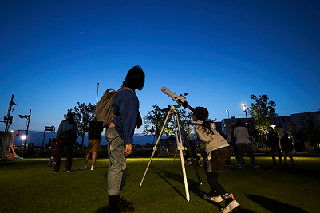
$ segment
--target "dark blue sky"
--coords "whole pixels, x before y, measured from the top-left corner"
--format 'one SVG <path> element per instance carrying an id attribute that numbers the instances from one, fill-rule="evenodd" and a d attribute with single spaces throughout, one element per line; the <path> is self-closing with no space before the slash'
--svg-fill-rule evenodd
<path id="1" fill-rule="evenodd" d="M 227 117 L 227 108 L 231 116 L 244 117 L 241 104 L 244 102 L 249 106 L 252 102 L 249 96 L 265 94 L 276 103 L 276 111 L 280 116 L 307 111 L 317 111 L 320 107 L 319 92 L 320 86 L 320 1 L 247 1 L 243 0 L 215 1 L 178 1 L 174 0 L 148 1 L 141 0 L 83 1 L 21 1 L 1 0 L 0 5 L 0 83 L 0 120 L 6 115 L 12 93 L 19 105 L 12 114 L 14 118 L 11 129 L 17 130 L 25 128 L 25 120 L 19 119 L 18 114 L 27 115 L 32 108 L 30 130 L 44 131 L 44 126 L 58 126 L 67 110 L 74 107 L 77 102 L 96 103 L 97 83 L 100 83 L 99 96 L 108 88 L 119 88 L 129 68 L 139 63 L 145 72 L 146 77 L 145 88 L 137 93 L 140 100 L 142 117 L 152 109 L 153 104 L 165 107 L 175 103 L 159 90 L 164 86 L 177 94 L 188 93 L 187 99 L 191 106 L 203 106 L 208 108 L 210 118 L 220 120 Z M 4 124 L 0 123 L 0 129 L 4 130 Z"/>

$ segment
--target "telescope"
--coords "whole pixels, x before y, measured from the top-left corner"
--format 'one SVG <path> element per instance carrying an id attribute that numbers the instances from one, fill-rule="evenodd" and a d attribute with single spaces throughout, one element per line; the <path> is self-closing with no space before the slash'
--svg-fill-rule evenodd
<path id="1" fill-rule="evenodd" d="M 166 94 L 170 97 L 171 97 L 173 101 L 176 101 L 179 105 L 180 106 L 184 106 L 182 107 L 187 108 L 193 112 L 194 110 L 188 103 L 185 96 L 188 94 L 184 94 L 186 95 L 184 96 L 180 94 L 180 96 L 177 96 L 176 93 L 172 93 L 170 90 L 165 87 L 163 87 L 162 86 L 161 91 Z"/>

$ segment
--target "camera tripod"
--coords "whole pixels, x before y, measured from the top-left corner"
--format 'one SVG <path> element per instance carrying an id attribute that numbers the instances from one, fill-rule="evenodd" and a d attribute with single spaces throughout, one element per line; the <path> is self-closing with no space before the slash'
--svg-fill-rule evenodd
<path id="1" fill-rule="evenodd" d="M 187 175 L 185 169 L 185 162 L 183 152 L 186 148 L 183 146 L 182 141 L 181 132 L 185 133 L 185 131 L 180 130 L 184 128 L 180 125 L 180 123 L 176 108 L 180 108 L 179 104 L 178 106 L 171 105 L 171 108 L 167 115 L 167 116 L 160 132 L 160 134 L 158 138 L 157 139 L 155 146 L 153 147 L 153 151 L 149 161 L 147 167 L 141 180 L 140 185 L 141 187 L 149 167 L 152 161 L 152 159 L 159 143 L 165 127 L 169 119 L 169 117 L 172 113 L 173 120 L 174 122 L 174 126 L 176 141 L 178 151 L 179 149 L 180 154 L 180 158 L 183 175 L 184 179 L 184 183 L 186 196 L 187 201 L 189 202 L 190 198 L 188 187 Z M 190 148 L 188 143 L 185 144 L 187 144 L 187 151 L 188 151 L 190 156 L 191 156 L 193 166 L 194 166 L 200 185 L 202 185 L 202 183 L 200 179 L 200 176 L 197 170 L 195 162 L 192 156 Z"/>

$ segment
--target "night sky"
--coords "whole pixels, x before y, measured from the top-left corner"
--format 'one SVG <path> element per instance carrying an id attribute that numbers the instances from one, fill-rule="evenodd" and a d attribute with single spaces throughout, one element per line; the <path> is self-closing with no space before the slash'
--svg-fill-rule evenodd
<path id="1" fill-rule="evenodd" d="M 26 119 L 19 119 L 18 114 L 27 115 L 32 109 L 30 130 L 43 131 L 45 126 L 58 126 L 69 108 L 73 108 L 79 102 L 95 104 L 97 99 L 97 83 L 99 83 L 99 99 L 107 88 L 120 88 L 128 70 L 133 66 L 140 65 L 145 72 L 145 88 L 136 92 L 140 100 L 141 115 L 145 116 L 155 103 L 164 108 L 175 103 L 159 89 L 164 86 L 178 94 L 188 93 L 187 99 L 190 105 L 207 107 L 209 111 L 209 118 L 219 121 L 228 117 L 227 110 L 230 116 L 245 117 L 242 107 L 243 101 L 248 106 L 252 103 L 251 94 L 259 95 L 265 94 L 276 103 L 276 112 L 281 116 L 310 111 L 317 111 L 320 107 L 319 93 L 320 89 L 320 0 L 261 1 L 231 0 L 211 1 L 197 0 L 189 1 L 163 0 L 159 1 L 135 0 L 56 1 L 48 0 L 31 1 L 19 0 L 0 0 L 0 121 L 6 115 L 12 93 L 19 106 L 10 114 L 15 117 L 10 129 L 14 130 L 26 128 Z M 0 123 L 0 130 L 4 131 L 5 127 L 4 123 Z"/>

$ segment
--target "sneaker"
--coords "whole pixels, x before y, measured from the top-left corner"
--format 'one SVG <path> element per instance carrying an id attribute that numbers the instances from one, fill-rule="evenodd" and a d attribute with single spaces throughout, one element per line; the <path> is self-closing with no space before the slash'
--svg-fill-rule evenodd
<path id="1" fill-rule="evenodd" d="M 213 196 L 210 191 L 207 195 L 204 195 L 204 199 L 209 200 L 214 202 L 219 203 L 223 201 L 223 199 L 220 195 L 216 196 Z"/>
<path id="2" fill-rule="evenodd" d="M 96 167 L 93 165 L 92 164 L 91 170 L 96 170 Z"/>
<path id="3" fill-rule="evenodd" d="M 83 164 L 83 166 L 79 169 L 82 170 L 86 170 L 87 168 L 87 164 Z"/>
<path id="4" fill-rule="evenodd" d="M 256 165 L 252 168 L 259 168 L 259 165 Z"/>
<path id="5" fill-rule="evenodd" d="M 239 209 L 240 208 L 240 204 L 235 200 L 232 201 L 232 202 L 228 204 L 225 208 L 222 208 L 220 209 L 221 213 L 226 213 L 233 212 Z"/>

